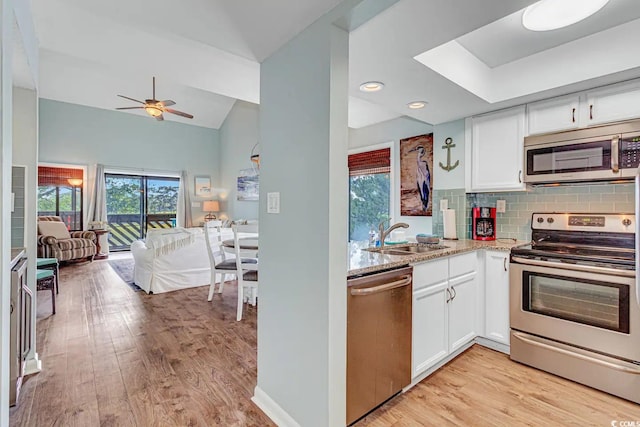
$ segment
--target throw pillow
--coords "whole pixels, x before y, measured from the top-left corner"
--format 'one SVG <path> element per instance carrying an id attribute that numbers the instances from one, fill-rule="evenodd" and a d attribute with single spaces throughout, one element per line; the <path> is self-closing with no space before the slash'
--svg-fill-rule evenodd
<path id="1" fill-rule="evenodd" d="M 63 222 L 55 221 L 39 221 L 38 224 L 38 230 L 39 234 L 47 236 L 52 236 L 58 239 L 67 239 L 71 238 L 70 234 Z"/>

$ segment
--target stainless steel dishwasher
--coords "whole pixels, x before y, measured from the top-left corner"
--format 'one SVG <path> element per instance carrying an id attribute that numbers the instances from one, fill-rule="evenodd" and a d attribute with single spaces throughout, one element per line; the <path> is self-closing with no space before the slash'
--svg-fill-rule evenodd
<path id="1" fill-rule="evenodd" d="M 411 380 L 412 294 L 412 266 L 390 271 L 352 278 L 347 281 L 347 425 L 351 424 L 402 390 Z"/>

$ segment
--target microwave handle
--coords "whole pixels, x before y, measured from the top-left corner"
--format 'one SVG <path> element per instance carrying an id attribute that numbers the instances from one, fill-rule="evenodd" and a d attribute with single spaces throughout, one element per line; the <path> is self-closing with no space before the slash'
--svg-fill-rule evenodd
<path id="1" fill-rule="evenodd" d="M 611 144 L 611 168 L 613 173 L 619 173 L 619 147 L 620 135 L 615 135 L 617 136 L 612 137 Z"/>

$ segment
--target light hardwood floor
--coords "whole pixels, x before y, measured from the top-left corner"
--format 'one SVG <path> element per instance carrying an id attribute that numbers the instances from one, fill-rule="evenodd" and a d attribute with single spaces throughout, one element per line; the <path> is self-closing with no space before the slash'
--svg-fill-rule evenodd
<path id="1" fill-rule="evenodd" d="M 61 268 L 61 283 L 56 316 L 51 316 L 48 292 L 38 292 L 38 325 L 37 346 L 44 363 L 43 371 L 26 379 L 18 407 L 11 409 L 12 426 L 250 426 L 272 426 L 270 420 L 250 401 L 256 381 L 256 309 L 248 308 L 242 322 L 235 322 L 235 286 L 226 286 L 224 296 L 216 295 L 213 304 L 206 301 L 208 286 L 152 296 L 133 290 L 121 281 L 104 260 Z M 506 355 L 475 346 L 405 394 L 397 397 L 358 423 L 356 427 L 401 426 L 610 426 L 612 420 L 640 420 L 640 406 L 510 361 Z"/>
<path id="2" fill-rule="evenodd" d="M 480 346 L 474 346 L 404 394 L 393 399 L 355 425 L 356 427 L 407 426 L 538 426 L 542 427 L 565 426 L 611 426 L 612 420 L 640 421 L 640 406 L 593 389 L 511 361 L 506 355 Z"/>
<path id="3" fill-rule="evenodd" d="M 52 316 L 48 292 L 38 292 L 37 349 L 44 363 L 42 372 L 27 378 L 17 407 L 11 410 L 10 423 L 15 426 L 227 426 L 269 426 L 274 424 L 250 401 L 256 382 L 256 309 L 245 309 L 245 320 L 236 323 L 236 286 L 226 286 L 223 296 L 216 295 L 213 303 L 207 302 L 208 286 L 163 294 L 151 295 L 134 291 L 115 274 L 106 261 L 95 261 L 91 264 L 71 265 L 60 269 L 60 293 L 57 299 L 57 314 Z"/>

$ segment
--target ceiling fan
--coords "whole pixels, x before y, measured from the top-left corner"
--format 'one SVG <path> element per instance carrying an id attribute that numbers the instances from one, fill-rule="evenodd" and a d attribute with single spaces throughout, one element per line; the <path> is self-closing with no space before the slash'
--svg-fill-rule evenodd
<path id="1" fill-rule="evenodd" d="M 176 110 L 167 107 L 175 105 L 175 101 L 169 100 L 157 101 L 155 94 L 155 77 L 153 77 L 153 94 L 152 99 L 146 99 L 145 102 L 121 95 L 116 95 L 118 96 L 144 105 L 141 106 L 116 108 L 116 110 L 143 109 L 151 116 L 160 121 L 164 121 L 163 113 L 169 113 L 178 115 L 186 118 L 193 119 L 193 115 Z"/>

